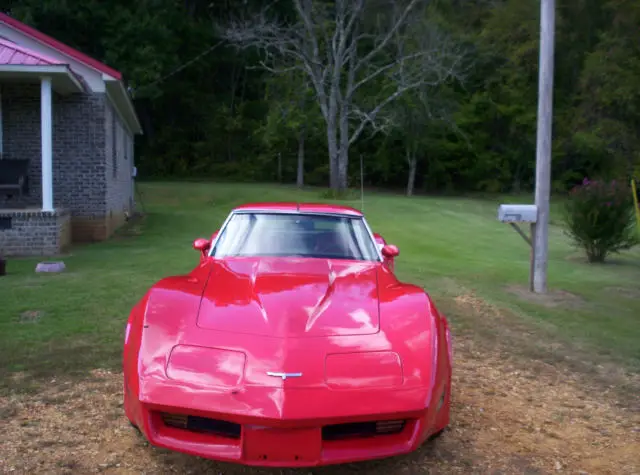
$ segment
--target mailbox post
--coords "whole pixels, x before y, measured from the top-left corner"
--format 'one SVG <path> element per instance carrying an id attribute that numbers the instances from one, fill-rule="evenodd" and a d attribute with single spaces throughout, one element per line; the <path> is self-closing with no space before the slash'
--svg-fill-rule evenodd
<path id="1" fill-rule="evenodd" d="M 538 210 L 536 205 L 516 204 L 501 204 L 498 210 L 498 218 L 501 222 L 510 224 L 523 238 L 530 245 L 530 266 L 529 285 L 530 291 L 533 291 L 533 277 L 535 258 L 535 250 L 534 243 Z M 528 223 L 530 226 L 530 237 L 519 227 L 518 223 Z"/>

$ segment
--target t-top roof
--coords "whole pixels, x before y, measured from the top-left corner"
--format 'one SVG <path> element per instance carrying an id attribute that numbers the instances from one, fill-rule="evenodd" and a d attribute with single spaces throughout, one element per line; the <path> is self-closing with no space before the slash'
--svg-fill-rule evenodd
<path id="1" fill-rule="evenodd" d="M 260 202 L 256 203 L 250 203 L 237 206 L 233 211 L 250 211 L 283 212 L 290 212 L 338 214 L 352 216 L 363 216 L 362 212 L 354 208 L 346 206 L 329 204 L 307 203 L 285 202 Z"/>

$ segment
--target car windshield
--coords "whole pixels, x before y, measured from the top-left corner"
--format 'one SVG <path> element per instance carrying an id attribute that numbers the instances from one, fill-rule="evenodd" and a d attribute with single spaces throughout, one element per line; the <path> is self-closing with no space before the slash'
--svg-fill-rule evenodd
<path id="1" fill-rule="evenodd" d="M 222 231 L 211 254 L 215 258 L 230 257 L 270 257 L 274 256 L 364 260 L 379 260 L 375 244 L 368 231 L 363 218 L 346 216 L 255 212 L 233 213 Z"/>

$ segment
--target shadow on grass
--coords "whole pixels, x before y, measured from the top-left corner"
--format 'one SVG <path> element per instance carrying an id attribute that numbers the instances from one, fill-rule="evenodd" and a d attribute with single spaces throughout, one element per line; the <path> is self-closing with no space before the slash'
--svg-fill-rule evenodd
<path id="1" fill-rule="evenodd" d="M 94 342 L 88 341 L 60 341 L 51 346 L 46 350 L 38 348 L 37 352 L 30 353 L 18 360 L 9 355 L 0 355 L 4 365 L 0 368 L 0 394 L 15 393 L 29 393 L 36 392 L 43 386 L 58 378 L 67 378 L 87 380 L 91 378 L 91 370 L 99 368 L 117 371 L 121 369 L 122 354 L 111 346 L 102 344 L 98 341 Z"/>

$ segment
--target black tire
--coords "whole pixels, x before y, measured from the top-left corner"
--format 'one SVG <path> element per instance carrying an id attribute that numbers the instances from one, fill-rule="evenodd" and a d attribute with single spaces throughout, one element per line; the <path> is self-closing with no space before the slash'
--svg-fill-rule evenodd
<path id="1" fill-rule="evenodd" d="M 448 427 L 446 427 L 441 430 L 431 435 L 428 440 L 431 441 L 435 440 L 441 437 L 448 429 Z"/>
<path id="2" fill-rule="evenodd" d="M 128 420 L 129 423 L 131 427 L 132 427 L 139 433 L 141 433 L 141 431 L 138 426 L 133 423 L 132 421 Z"/>

